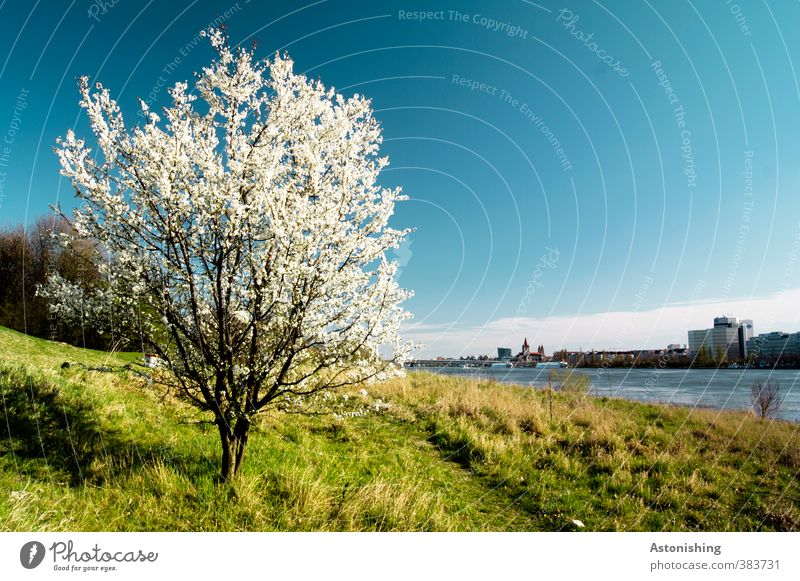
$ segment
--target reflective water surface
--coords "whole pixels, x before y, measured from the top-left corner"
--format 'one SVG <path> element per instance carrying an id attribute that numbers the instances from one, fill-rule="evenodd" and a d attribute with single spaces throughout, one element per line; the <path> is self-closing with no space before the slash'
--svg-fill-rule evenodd
<path id="1" fill-rule="evenodd" d="M 780 383 L 782 403 L 779 418 L 796 422 L 800 421 L 800 370 L 710 369 L 652 369 L 573 369 L 572 372 L 589 375 L 592 395 L 616 397 L 639 401 L 668 403 L 688 406 L 751 410 L 751 385 L 755 378 L 770 378 Z M 545 385 L 549 369 L 521 368 L 443 368 L 427 368 L 426 371 L 457 376 L 493 378 L 501 382 L 541 387 Z"/>

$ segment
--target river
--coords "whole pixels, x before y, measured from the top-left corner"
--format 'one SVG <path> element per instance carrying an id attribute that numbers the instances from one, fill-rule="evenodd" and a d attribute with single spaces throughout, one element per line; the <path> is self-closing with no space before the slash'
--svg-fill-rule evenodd
<path id="1" fill-rule="evenodd" d="M 780 382 L 782 405 L 777 417 L 794 422 L 800 422 L 800 370 L 710 369 L 593 369 L 571 369 L 571 371 L 589 376 L 592 395 L 624 398 L 637 401 L 666 403 L 694 407 L 725 409 L 751 410 L 751 386 L 754 378 L 767 378 Z M 549 369 L 521 368 L 461 368 L 441 367 L 425 369 L 439 374 L 478 378 L 490 378 L 505 383 L 544 387 Z"/>

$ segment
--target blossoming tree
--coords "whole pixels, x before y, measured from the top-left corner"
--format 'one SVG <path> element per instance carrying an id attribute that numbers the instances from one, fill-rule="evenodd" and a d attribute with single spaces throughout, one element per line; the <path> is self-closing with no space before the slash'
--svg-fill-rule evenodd
<path id="1" fill-rule="evenodd" d="M 229 482 L 240 470 L 254 416 L 265 409 L 298 406 L 311 394 L 399 374 L 412 346 L 400 339 L 400 325 L 409 315 L 400 304 L 411 294 L 396 284 L 396 264 L 385 259 L 387 250 L 398 247 L 407 233 L 387 226 L 396 201 L 404 199 L 399 190 L 380 188 L 375 181 L 388 160 L 377 155 L 382 136 L 368 100 L 358 94 L 348 99 L 293 71 L 293 61 L 277 54 L 272 60 L 255 59 L 254 50 L 231 47 L 224 33 L 213 29 L 205 32 L 216 51 L 215 60 L 196 75 L 195 92 L 179 82 L 169 92 L 172 105 L 164 109 L 164 121 L 141 101 L 145 124 L 128 129 L 118 105 L 99 83 L 93 91 L 85 77 L 80 80 L 81 107 L 85 110 L 99 148 L 96 153 L 70 130 L 56 148 L 64 176 L 69 178 L 81 203 L 72 220 L 77 235 L 98 241 L 102 248 L 105 285 L 90 297 L 60 278 L 51 279 L 43 291 L 51 300 L 51 308 L 65 318 L 80 313 L 98 324 L 110 325 L 164 360 L 171 385 L 202 410 L 213 413 L 222 443 L 221 477 Z"/>

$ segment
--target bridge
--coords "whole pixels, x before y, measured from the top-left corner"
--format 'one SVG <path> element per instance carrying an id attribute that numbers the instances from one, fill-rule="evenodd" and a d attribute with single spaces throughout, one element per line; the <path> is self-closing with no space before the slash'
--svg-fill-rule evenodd
<path id="1" fill-rule="evenodd" d="M 510 361 L 497 359 L 487 360 L 466 360 L 444 359 L 438 359 L 426 360 L 418 359 L 406 362 L 405 367 L 413 368 L 416 367 L 445 367 L 468 368 L 488 368 L 494 365 L 507 367 Z"/>
<path id="2" fill-rule="evenodd" d="M 465 360 L 445 359 L 423 360 L 419 359 L 406 362 L 405 367 L 410 368 L 425 368 L 442 367 L 465 368 L 530 368 L 538 367 L 543 368 L 564 368 L 568 367 L 568 363 L 561 361 L 547 361 L 543 362 L 529 361 L 514 361 L 494 359 L 486 360 Z"/>

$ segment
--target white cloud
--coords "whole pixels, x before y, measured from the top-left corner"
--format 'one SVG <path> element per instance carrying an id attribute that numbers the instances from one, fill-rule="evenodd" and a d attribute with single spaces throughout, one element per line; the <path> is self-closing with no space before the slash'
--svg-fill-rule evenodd
<path id="1" fill-rule="evenodd" d="M 670 343 L 687 343 L 687 330 L 711 327 L 715 316 L 730 314 L 740 319 L 753 319 L 756 334 L 772 331 L 800 331 L 800 289 L 792 289 L 766 297 L 707 300 L 690 303 L 676 303 L 650 310 L 613 312 L 543 318 L 513 317 L 492 320 L 482 326 L 438 325 L 408 325 L 404 334 L 409 338 L 425 344 L 425 348 L 417 353 L 417 357 L 432 357 L 438 355 L 454 356 L 470 354 L 495 354 L 498 346 L 510 347 L 517 352 L 526 336 L 533 347 L 543 344 L 547 353 L 561 348 L 572 349 L 615 349 L 662 348 Z"/>

